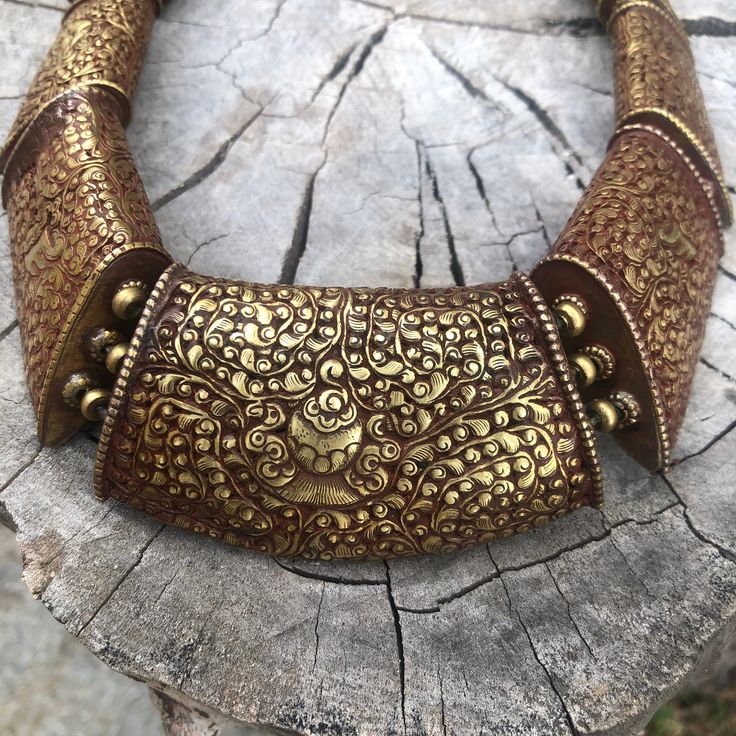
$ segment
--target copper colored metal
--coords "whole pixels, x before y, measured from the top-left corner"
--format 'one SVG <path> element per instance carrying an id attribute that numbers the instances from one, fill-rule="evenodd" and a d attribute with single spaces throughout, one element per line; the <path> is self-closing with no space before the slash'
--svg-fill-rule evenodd
<path id="1" fill-rule="evenodd" d="M 528 278 L 518 274 L 502 284 L 430 290 L 353 289 L 258 285 L 199 276 L 175 266 L 156 287 L 124 363 L 102 433 L 95 486 L 99 497 L 116 497 L 162 520 L 263 552 L 321 558 L 380 557 L 453 550 L 530 529 L 578 507 L 600 502 L 600 480 L 592 433 L 559 342 L 554 317 Z"/>
<path id="2" fill-rule="evenodd" d="M 596 7 L 599 20 L 605 26 L 607 25 L 612 13 L 625 5 L 638 4 L 646 3 L 654 6 L 669 13 L 673 18 L 677 18 L 668 0 L 596 0 Z"/>
<path id="3" fill-rule="evenodd" d="M 646 468 L 664 468 L 684 414 L 722 246 L 720 226 L 730 221 L 730 207 L 686 36 L 666 0 L 599 0 L 614 49 L 617 128 L 608 154 L 548 258 L 534 270 L 535 285 L 520 273 L 499 284 L 428 290 L 354 289 L 253 284 L 199 276 L 169 262 L 122 132 L 156 9 L 154 0 L 76 0 L 34 84 L 0 156 L 4 202 L 8 210 L 18 312 L 28 377 L 42 443 L 55 444 L 107 410 L 94 473 L 98 497 L 115 497 L 170 523 L 263 552 L 317 558 L 384 557 L 453 550 L 527 530 L 601 498 L 600 472 L 583 398 L 599 427 L 612 433 Z M 565 348 L 576 355 L 583 397 L 562 348 L 556 321 L 565 329 Z M 126 341 L 147 293 L 151 294 L 126 353 Z"/>
<path id="4" fill-rule="evenodd" d="M 85 0 L 73 5 L 66 14 L 61 28 L 30 88 L 27 96 L 12 127 L 5 146 L 0 152 L 0 172 L 4 171 L 21 136 L 48 106 L 69 92 L 91 89 L 104 89 L 115 103 L 117 116 L 126 125 L 130 115 L 130 101 L 142 67 L 144 55 L 158 6 L 151 0 Z"/>
<path id="5" fill-rule="evenodd" d="M 112 384 L 109 374 L 86 347 L 89 332 L 101 326 L 124 332 L 131 327 L 114 315 L 110 306 L 116 287 L 125 280 L 140 279 L 152 286 L 170 259 L 161 246 L 159 233 L 138 174 L 130 156 L 115 102 L 105 91 L 92 89 L 82 93 L 71 93 L 47 107 L 23 139 L 3 182 L 3 196 L 8 213 L 15 291 L 29 387 L 37 415 L 39 439 L 46 444 L 56 444 L 74 433 L 83 421 L 80 412 L 63 401 L 63 389 L 70 373 L 86 372 L 103 386 Z"/>
<path id="6" fill-rule="evenodd" d="M 730 200 L 723 177 L 721 164 L 696 73 L 694 61 L 684 28 L 666 3 L 649 0 L 618 0 L 608 4 L 607 23 L 614 59 L 614 92 L 616 109 L 617 131 L 633 123 L 651 125 L 659 129 L 685 151 L 697 169 L 716 204 L 722 221 L 728 225 L 732 217 Z"/>
<path id="7" fill-rule="evenodd" d="M 587 302 L 591 316 L 582 334 L 564 340 L 568 352 L 584 351 L 586 345 L 596 344 L 615 356 L 615 372 L 606 380 L 597 382 L 583 391 L 584 398 L 607 398 L 612 389 L 632 395 L 643 409 L 638 422 L 614 433 L 621 444 L 648 469 L 665 467 L 685 410 L 705 328 L 719 256 L 723 247 L 722 235 L 702 184 L 682 154 L 656 132 L 641 129 L 625 131 L 615 138 L 612 147 L 550 255 L 532 272 L 533 279 L 550 302 L 561 294 L 574 292 Z"/>

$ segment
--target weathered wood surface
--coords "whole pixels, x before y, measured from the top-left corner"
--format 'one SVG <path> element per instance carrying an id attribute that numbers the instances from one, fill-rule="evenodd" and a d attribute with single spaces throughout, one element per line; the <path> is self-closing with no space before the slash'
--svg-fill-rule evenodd
<path id="1" fill-rule="evenodd" d="M 83 434 L 61 449 L 38 451 L 22 373 L 3 221 L 0 284 L 1 513 L 14 528 L 25 559 L 25 581 L 57 619 L 111 667 L 249 724 L 303 734 L 631 734 L 734 634 L 736 619 L 736 509 L 731 498 L 736 469 L 736 242 L 728 237 L 694 394 L 676 455 L 681 461 L 667 478 L 646 475 L 607 441 L 601 446 L 608 493 L 603 511 L 584 510 L 538 532 L 451 557 L 364 564 L 304 564 L 256 556 L 158 524 L 113 502 L 97 504 L 90 493 L 94 442 Z M 257 280 L 405 286 L 490 281 L 533 265 L 561 229 L 603 153 L 612 122 L 610 55 L 588 0 L 517 1 L 255 0 L 251 2 L 171 0 L 156 27 L 129 134 L 167 244 L 176 257 L 203 272 Z M 730 185 L 736 181 L 736 6 L 732 0 L 680 0 L 673 3 L 687 21 Z M 62 2 L 1 1 L 0 36 L 4 66 L 0 84 L 0 130 L 5 131 L 60 19 Z"/>

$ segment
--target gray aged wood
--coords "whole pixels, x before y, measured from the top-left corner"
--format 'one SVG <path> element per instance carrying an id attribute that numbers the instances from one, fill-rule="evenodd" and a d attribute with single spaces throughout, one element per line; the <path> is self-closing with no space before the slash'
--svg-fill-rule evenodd
<path id="1" fill-rule="evenodd" d="M 445 558 L 362 564 L 306 564 L 256 556 L 156 523 L 113 502 L 98 504 L 90 492 L 95 441 L 82 434 L 63 448 L 38 451 L 23 378 L 3 222 L 0 279 L 0 442 L 0 507 L 24 554 L 26 584 L 53 614 L 104 662 L 124 673 L 252 726 L 298 734 L 411 735 L 632 734 L 734 635 L 736 612 L 736 511 L 731 499 L 736 467 L 736 340 L 736 246 L 729 234 L 693 397 L 676 455 L 680 462 L 668 477 L 646 475 L 608 441 L 600 443 L 608 493 L 603 511 L 585 510 L 532 534 Z M 129 135 L 167 244 L 176 257 L 202 272 L 257 280 L 403 286 L 477 282 L 505 277 L 511 268 L 527 269 L 540 258 L 563 225 L 601 157 L 612 122 L 610 55 L 587 0 L 553 0 L 547 3 L 332 0 L 253 0 L 245 6 L 236 0 L 171 0 L 156 27 Z M 688 25 L 730 184 L 736 181 L 736 5 L 730 0 L 675 0 Z M 0 38 L 5 62 L 0 85 L 0 128 L 5 131 L 59 21 L 64 0 L 42 3 L 0 1 Z"/>

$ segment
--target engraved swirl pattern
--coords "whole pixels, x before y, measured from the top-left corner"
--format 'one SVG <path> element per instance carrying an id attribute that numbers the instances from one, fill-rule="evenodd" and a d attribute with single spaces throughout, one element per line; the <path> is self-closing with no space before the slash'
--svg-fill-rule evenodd
<path id="1" fill-rule="evenodd" d="M 67 96 L 47 111 L 50 126 L 59 134 L 42 137 L 38 150 L 24 153 L 31 164 L 21 176 L 8 182 L 6 193 L 16 300 L 29 385 L 34 403 L 38 412 L 46 371 L 70 310 L 86 280 L 104 257 L 126 244 L 141 242 L 160 248 L 160 237 L 138 174 L 132 161 L 114 103 L 104 92 L 89 92 Z"/>
<path id="2" fill-rule="evenodd" d="M 586 461 L 579 429 L 552 363 L 526 281 L 517 278 L 496 286 L 418 291 L 262 286 L 201 277 L 182 270 L 145 333 L 107 450 L 102 490 L 166 521 L 267 553 L 313 557 L 382 557 L 457 549 L 529 529 L 593 500 L 598 465 Z"/>
<path id="3" fill-rule="evenodd" d="M 655 110 L 667 113 L 706 159 L 717 177 L 722 180 L 722 169 L 712 131 L 706 114 L 704 100 L 697 78 L 688 40 L 680 24 L 670 12 L 650 7 L 634 5 L 623 10 L 612 18 L 609 30 L 614 54 L 614 83 L 616 118 L 620 125 L 628 121 L 638 112 Z"/>
<path id="4" fill-rule="evenodd" d="M 721 241 L 721 236 L 705 196 L 692 173 L 668 144 L 656 135 L 643 131 L 632 131 L 619 136 L 554 249 L 554 256 L 574 255 L 606 274 L 613 290 L 619 294 L 629 309 L 642 336 L 645 358 L 651 361 L 650 372 L 661 392 L 670 434 L 674 437 L 682 421 L 707 319 Z"/>
<path id="5" fill-rule="evenodd" d="M 31 86 L 9 135 L 6 147 L 0 155 L 0 160 L 5 157 L 18 137 L 47 104 L 67 91 L 97 85 L 111 87 L 129 99 L 134 91 L 142 66 L 144 54 L 155 16 L 155 3 L 151 0 L 85 0 L 71 9 Z"/>

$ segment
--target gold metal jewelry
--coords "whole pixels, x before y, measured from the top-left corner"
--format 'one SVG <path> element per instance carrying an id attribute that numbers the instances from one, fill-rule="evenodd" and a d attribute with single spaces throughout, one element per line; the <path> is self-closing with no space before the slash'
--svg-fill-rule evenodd
<path id="1" fill-rule="evenodd" d="M 561 329 L 566 334 L 572 337 L 576 337 L 582 334 L 587 323 L 588 315 L 588 311 L 582 299 L 574 295 L 566 294 L 557 298 L 553 303 L 553 308 L 556 314 L 562 323 Z"/>
<path id="2" fill-rule="evenodd" d="M 578 383 L 581 388 L 585 388 L 591 386 L 597 379 L 597 370 L 596 365 L 591 358 L 581 353 L 575 353 L 569 356 L 569 358 L 572 367 L 575 372 Z"/>
<path id="3" fill-rule="evenodd" d="M 501 283 L 436 289 L 359 289 L 250 283 L 195 275 L 166 254 L 138 173 L 129 154 L 123 128 L 158 0 L 84 0 L 73 3 L 0 155 L 23 350 L 41 442 L 55 444 L 70 436 L 85 420 L 104 420 L 94 472 L 97 496 L 120 499 L 160 520 L 266 553 L 325 559 L 391 556 L 456 550 L 534 528 L 577 508 L 602 503 L 601 479 L 592 426 L 609 433 L 646 468 L 665 468 L 684 414 L 704 328 L 730 206 L 686 35 L 666 0 L 598 0 L 613 46 L 617 127 L 605 158 L 551 252 L 528 277 L 517 273 Z"/>
<path id="4" fill-rule="evenodd" d="M 145 305 L 147 297 L 147 292 L 145 283 L 137 280 L 133 280 L 122 283 L 113 296 L 112 305 L 112 311 L 117 318 L 123 320 L 129 320 L 139 318 Z"/>
<path id="5" fill-rule="evenodd" d="M 82 398 L 80 404 L 81 412 L 85 419 L 92 421 L 101 421 L 104 417 L 105 412 L 110 399 L 111 394 L 109 390 L 99 388 L 95 388 L 87 391 Z"/>
<path id="6" fill-rule="evenodd" d="M 128 342 L 120 342 L 113 346 L 106 355 L 105 362 L 106 368 L 113 374 L 117 374 L 122 360 L 123 360 L 130 346 Z"/>
<path id="7" fill-rule="evenodd" d="M 593 399 L 587 406 L 591 420 L 595 428 L 602 432 L 609 433 L 618 428 L 620 419 L 616 407 L 612 402 L 602 399 Z"/>

